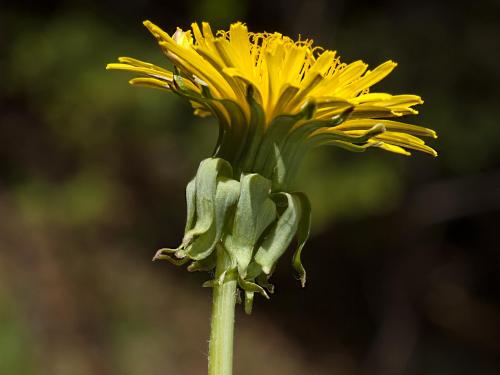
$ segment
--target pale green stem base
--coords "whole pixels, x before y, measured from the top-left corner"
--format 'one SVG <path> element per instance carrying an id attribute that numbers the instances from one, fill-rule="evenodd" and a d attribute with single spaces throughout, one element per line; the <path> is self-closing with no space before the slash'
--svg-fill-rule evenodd
<path id="1" fill-rule="evenodd" d="M 232 375 L 233 350 L 234 322 L 237 283 L 236 276 L 233 272 L 228 272 L 223 279 L 223 283 L 219 285 L 217 281 L 226 268 L 227 260 L 224 249 L 220 248 L 216 250 L 218 259 L 215 278 L 216 282 L 213 287 L 213 296 L 210 339 L 209 346 L 209 364 L 208 375 Z"/>

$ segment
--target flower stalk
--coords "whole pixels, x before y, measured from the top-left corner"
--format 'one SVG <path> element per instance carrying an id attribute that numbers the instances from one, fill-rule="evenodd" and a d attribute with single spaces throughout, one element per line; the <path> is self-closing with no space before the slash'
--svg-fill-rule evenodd
<path id="1" fill-rule="evenodd" d="M 233 364 L 233 347 L 235 306 L 237 295 L 237 278 L 235 272 L 227 273 L 228 257 L 223 248 L 219 247 L 217 251 L 216 279 L 221 279 L 222 274 L 226 273 L 221 282 L 213 285 L 213 296 L 211 318 L 211 327 L 209 347 L 209 352 L 208 375 L 231 375 Z"/>

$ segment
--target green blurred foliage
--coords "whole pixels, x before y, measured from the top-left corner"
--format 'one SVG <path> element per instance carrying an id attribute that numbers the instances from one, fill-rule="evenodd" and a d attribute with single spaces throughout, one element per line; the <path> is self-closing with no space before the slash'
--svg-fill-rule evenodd
<path id="1" fill-rule="evenodd" d="M 18 311 L 20 307 L 16 305 L 15 300 L 1 284 L 0 287 L 0 354 L 0 369 L 9 371 L 14 374 L 35 374 L 35 367 L 33 361 L 33 357 L 34 353 L 30 349 L 33 342 L 30 338 L 29 333 Z M 30 360 L 22 360 L 28 358 Z"/>
<path id="2" fill-rule="evenodd" d="M 301 171 L 300 186 L 308 193 L 313 209 L 313 231 L 322 232 L 331 220 L 345 220 L 368 216 L 381 215 L 397 208 L 401 200 L 402 188 L 402 177 L 398 170 L 398 160 L 390 160 L 386 156 L 374 155 L 376 151 L 367 155 L 349 155 L 353 160 L 347 160 L 336 154 L 339 150 L 326 149 L 316 152 L 309 157 Z"/>

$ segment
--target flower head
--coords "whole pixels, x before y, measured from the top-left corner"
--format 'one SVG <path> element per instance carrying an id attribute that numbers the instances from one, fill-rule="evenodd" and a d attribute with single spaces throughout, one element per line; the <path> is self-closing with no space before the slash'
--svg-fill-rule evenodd
<path id="1" fill-rule="evenodd" d="M 245 305 L 248 313 L 251 309 L 254 292 L 267 297 L 272 288 L 268 281 L 278 260 L 296 237 L 297 246 L 291 261 L 304 285 L 306 274 L 301 262 L 301 251 L 309 235 L 310 223 L 310 203 L 303 193 L 289 191 L 302 157 L 311 149 L 325 145 L 334 145 L 351 151 L 362 152 L 371 147 L 406 155 L 410 149 L 437 155 L 420 137 L 437 137 L 433 130 L 399 121 L 398 117 L 417 113 L 413 106 L 423 103 L 419 96 L 370 92 L 370 88 L 389 74 L 397 64 L 389 60 L 371 70 L 361 60 L 346 64 L 341 62 L 335 51 L 315 47 L 312 40 L 293 40 L 279 33 L 251 33 L 243 23 L 233 23 L 228 31 L 219 31 L 214 35 L 208 23 L 192 24 L 192 30 L 184 31 L 178 28 L 171 36 L 148 20 L 145 25 L 157 40 L 164 53 L 173 65 L 173 71 L 129 57 L 119 57 L 119 63 L 108 64 L 107 68 L 139 73 L 140 77 L 129 80 L 131 84 L 171 91 L 189 100 L 197 116 L 216 116 L 220 124 L 218 141 L 213 156 L 201 162 L 195 177 L 186 187 L 187 217 L 184 239 L 178 248 L 159 250 L 153 259 L 166 259 L 176 264 L 190 263 L 188 270 L 212 270 L 217 267 L 216 278 L 206 285 L 222 285 L 226 279 L 237 279 L 240 287 L 245 291 Z"/>
<path id="2" fill-rule="evenodd" d="M 353 151 L 363 151 L 370 147 L 377 147 L 392 152 L 409 155 L 408 149 L 422 151 L 435 156 L 436 152 L 418 137 L 437 137 L 433 130 L 399 121 L 398 117 L 418 113 L 413 107 L 424 102 L 416 95 L 393 95 L 381 92 L 370 92 L 370 87 L 385 78 L 398 64 L 388 60 L 370 71 L 362 60 L 347 64 L 341 62 L 336 52 L 315 46 L 312 40 L 294 40 L 279 33 L 250 33 L 245 24 L 238 22 L 231 25 L 229 31 L 219 31 L 214 35 L 208 23 L 192 23 L 192 30 L 184 31 L 179 28 L 171 36 L 148 20 L 143 23 L 157 40 L 161 48 L 174 67 L 173 71 L 128 57 L 119 57 L 119 63 L 108 64 L 107 68 L 139 73 L 141 77 L 130 80 L 131 84 L 158 88 L 174 92 L 188 99 L 199 116 L 216 116 L 220 124 L 220 135 L 215 154 L 229 161 L 238 172 L 258 172 L 272 180 L 274 188 L 286 190 L 294 175 L 296 165 L 310 148 L 325 145 L 334 145 Z"/>

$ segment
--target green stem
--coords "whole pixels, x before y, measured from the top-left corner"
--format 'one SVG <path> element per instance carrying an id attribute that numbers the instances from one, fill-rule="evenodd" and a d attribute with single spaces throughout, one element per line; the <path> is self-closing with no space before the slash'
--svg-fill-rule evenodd
<path id="1" fill-rule="evenodd" d="M 236 290 L 237 282 L 235 273 L 229 270 L 229 260 L 224 249 L 220 246 L 217 250 L 217 263 L 215 281 L 213 288 L 213 296 L 211 326 L 211 330 L 209 348 L 209 375 L 232 375 L 233 352 L 234 318 L 236 298 Z M 221 275 L 226 272 L 220 283 Z"/>

